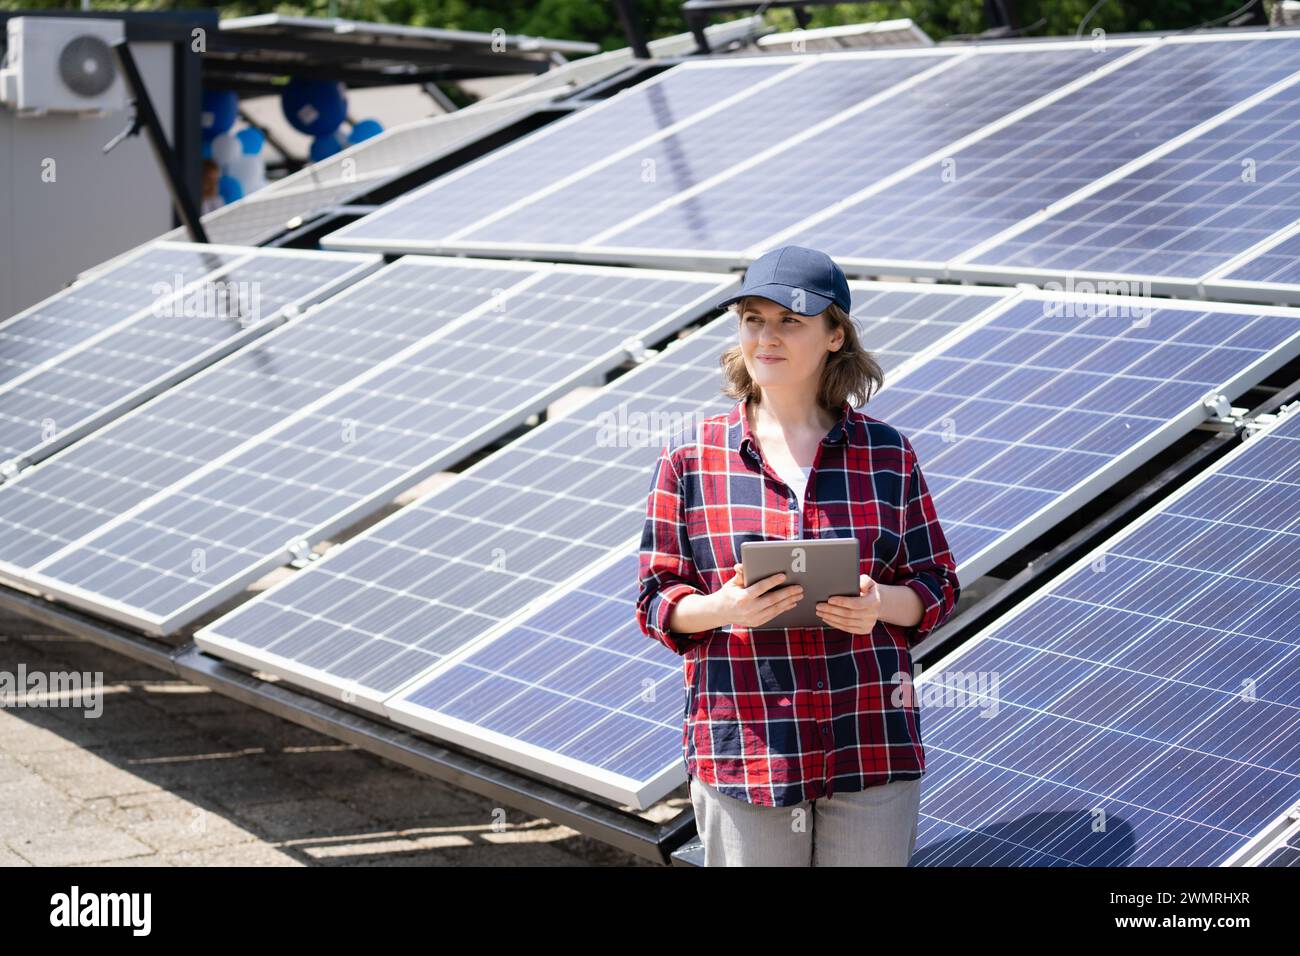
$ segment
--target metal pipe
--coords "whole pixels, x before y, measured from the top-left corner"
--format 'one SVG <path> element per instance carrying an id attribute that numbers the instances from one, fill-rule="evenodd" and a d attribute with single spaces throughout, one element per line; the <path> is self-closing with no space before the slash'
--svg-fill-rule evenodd
<path id="1" fill-rule="evenodd" d="M 156 160 L 162 168 L 169 190 L 183 223 L 195 242 L 205 243 L 209 241 L 201 221 L 199 210 L 187 188 L 175 154 L 168 143 L 129 46 L 129 41 L 124 39 L 112 46 L 131 94 L 131 105 L 135 114 L 130 127 L 104 147 L 104 152 L 108 151 L 125 136 L 138 134 L 141 125 L 145 129 Z"/>

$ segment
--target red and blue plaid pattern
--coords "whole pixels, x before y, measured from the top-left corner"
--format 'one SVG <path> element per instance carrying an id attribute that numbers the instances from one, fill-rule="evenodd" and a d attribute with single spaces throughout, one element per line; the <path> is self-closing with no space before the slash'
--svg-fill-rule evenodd
<path id="1" fill-rule="evenodd" d="M 911 648 L 948 618 L 960 595 L 956 568 L 912 446 L 897 429 L 845 405 L 815 455 L 801 528 L 794 492 L 761 456 L 741 400 L 726 414 L 708 418 L 673 437 L 663 449 L 654 472 L 641 544 L 636 615 L 642 631 L 684 657 L 686 699 L 683 744 L 688 773 L 724 793 L 758 805 L 781 806 L 923 775 L 924 757 L 914 697 L 893 691 L 912 676 Z M 910 586 L 920 597 L 925 611 L 917 627 L 907 628 L 878 621 L 870 635 L 855 635 L 830 627 L 754 630 L 734 625 L 692 635 L 667 629 L 675 603 L 689 593 L 712 593 L 731 577 L 744 541 L 857 536 L 863 572 L 879 583 Z"/>

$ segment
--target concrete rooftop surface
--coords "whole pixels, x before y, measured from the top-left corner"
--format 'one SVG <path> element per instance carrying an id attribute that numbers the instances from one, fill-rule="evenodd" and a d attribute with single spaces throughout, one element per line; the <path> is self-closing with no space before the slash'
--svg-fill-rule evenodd
<path id="1" fill-rule="evenodd" d="M 0 611 L 0 670 L 103 672 L 103 714 L 87 718 L 82 706 L 34 707 L 0 706 L 0 866 L 147 866 L 263 865 L 274 866 L 650 866 L 655 865 L 564 827 L 493 802 L 57 631 Z"/>

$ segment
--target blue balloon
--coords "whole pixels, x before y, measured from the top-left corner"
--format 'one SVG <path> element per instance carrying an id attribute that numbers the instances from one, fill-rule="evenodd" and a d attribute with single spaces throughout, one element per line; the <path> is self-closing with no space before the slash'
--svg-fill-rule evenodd
<path id="1" fill-rule="evenodd" d="M 244 194 L 243 188 L 239 180 L 234 177 L 227 174 L 223 174 L 218 181 L 218 190 L 220 195 L 225 203 L 232 203 L 242 198 Z"/>
<path id="2" fill-rule="evenodd" d="M 212 159 L 212 139 L 204 138 L 201 144 L 201 157 L 205 159 Z"/>
<path id="3" fill-rule="evenodd" d="M 315 163 L 343 150 L 343 145 L 335 135 L 331 134 L 315 138 L 312 142 L 309 151 L 310 159 Z"/>
<path id="4" fill-rule="evenodd" d="M 346 117 L 346 101 L 342 84 L 332 81 L 293 79 L 286 87 L 282 95 L 282 109 L 287 120 L 298 131 L 313 137 L 327 136 L 337 130 Z"/>
<path id="5" fill-rule="evenodd" d="M 365 119 L 353 125 L 348 137 L 348 143 L 355 144 L 378 135 L 383 132 L 383 127 L 379 122 L 373 119 Z"/>
<path id="6" fill-rule="evenodd" d="M 254 127 L 246 127 L 235 134 L 242 146 L 244 154 L 255 155 L 259 153 L 264 145 L 265 137 L 262 131 Z"/>
<path id="7" fill-rule="evenodd" d="M 204 90 L 202 97 L 201 129 L 203 138 L 207 140 L 227 131 L 232 127 L 236 119 L 238 110 L 238 96 L 233 90 Z"/>

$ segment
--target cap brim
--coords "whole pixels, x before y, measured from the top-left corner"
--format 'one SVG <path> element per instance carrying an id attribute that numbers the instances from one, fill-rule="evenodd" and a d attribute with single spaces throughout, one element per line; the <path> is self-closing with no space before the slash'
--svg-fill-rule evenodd
<path id="1" fill-rule="evenodd" d="M 755 296 L 767 298 L 779 305 L 801 315 L 810 316 L 818 315 L 834 302 L 832 298 L 783 284 L 769 283 L 740 292 L 715 304 L 715 308 L 723 308 L 746 297 Z M 793 309 L 794 296 L 796 292 L 801 293 L 804 299 L 805 311 Z"/>

